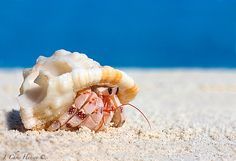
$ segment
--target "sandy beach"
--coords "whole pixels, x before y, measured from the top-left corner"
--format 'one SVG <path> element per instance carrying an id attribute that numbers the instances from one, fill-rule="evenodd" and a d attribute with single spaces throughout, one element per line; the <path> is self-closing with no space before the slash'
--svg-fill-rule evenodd
<path id="1" fill-rule="evenodd" d="M 121 160 L 144 161 L 157 160 L 161 161 L 168 160 L 184 160 L 188 161 L 197 160 L 205 161 L 216 160 L 236 160 L 236 70 L 210 69 L 212 70 L 194 69 L 126 69 L 127 73 L 132 76 L 140 87 L 140 92 L 133 103 L 143 111 L 150 121 L 152 128 L 149 129 L 148 124 L 138 112 L 131 108 L 126 108 L 126 121 L 123 127 L 119 128 L 110 128 L 106 131 L 97 133 L 92 132 L 85 128 L 75 132 L 59 131 L 55 132 L 37 131 L 24 131 L 19 115 L 19 107 L 16 100 L 19 90 L 20 85 L 23 80 L 20 69 L 8 70 L 0 69 L 0 160 L 46 160 L 53 161 L 57 160 L 70 161 L 90 161 Z"/>

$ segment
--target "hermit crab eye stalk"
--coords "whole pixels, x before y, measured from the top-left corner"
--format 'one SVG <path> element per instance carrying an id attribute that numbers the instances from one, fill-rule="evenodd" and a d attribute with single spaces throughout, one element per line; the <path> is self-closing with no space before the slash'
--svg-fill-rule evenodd
<path id="1" fill-rule="evenodd" d="M 110 86 L 108 89 L 108 93 L 111 95 L 113 90 L 112 89 Z"/>
<path id="2" fill-rule="evenodd" d="M 116 94 L 117 95 L 119 91 L 119 87 L 117 87 Z"/>
<path id="3" fill-rule="evenodd" d="M 70 130 L 76 130 L 83 126 L 85 126 L 94 131 L 99 131 L 111 126 L 119 127 L 123 125 L 125 119 L 121 105 L 127 104 L 134 99 L 138 92 L 138 87 L 132 78 L 122 71 L 108 66 L 102 66 L 97 62 L 89 58 L 85 54 L 81 54 L 76 52 L 72 53 L 64 50 L 58 50 L 50 57 L 46 57 L 40 56 L 37 60 L 36 64 L 31 68 L 26 70 L 23 72 L 24 80 L 21 86 L 18 100 L 20 107 L 20 113 L 22 121 L 26 129 L 39 130 L 44 129 L 50 131 L 54 131 L 59 129 Z"/>
<path id="4" fill-rule="evenodd" d="M 118 93 L 119 87 L 109 87 L 107 88 L 109 95 L 117 95 Z"/>

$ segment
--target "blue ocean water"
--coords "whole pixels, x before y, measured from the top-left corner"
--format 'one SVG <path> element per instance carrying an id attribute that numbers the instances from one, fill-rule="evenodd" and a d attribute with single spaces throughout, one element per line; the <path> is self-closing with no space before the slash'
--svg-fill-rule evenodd
<path id="1" fill-rule="evenodd" d="M 236 67 L 236 0 L 121 0 L 117 1 L 105 0 L 100 1 L 90 0 L 72 0 L 68 1 L 58 0 L 51 1 L 45 0 L 36 1 L 24 0 L 8 0 L 6 1 L 0 1 L 0 67 L 24 67 L 31 66 L 39 55 L 51 55 L 53 51 L 63 48 L 72 51 L 77 51 L 82 52 L 106 65 L 129 67 Z"/>

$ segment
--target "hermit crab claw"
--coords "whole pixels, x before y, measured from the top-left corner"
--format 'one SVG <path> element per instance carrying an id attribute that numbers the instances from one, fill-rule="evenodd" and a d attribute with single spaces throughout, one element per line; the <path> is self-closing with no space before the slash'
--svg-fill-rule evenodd
<path id="1" fill-rule="evenodd" d="M 97 62 L 89 58 L 85 54 L 81 54 L 76 52 L 72 53 L 65 50 L 58 50 L 50 57 L 39 56 L 36 63 L 32 68 L 24 70 L 23 74 L 24 80 L 21 86 L 18 100 L 20 107 L 20 114 L 24 125 L 26 129 L 38 130 L 43 129 L 50 131 L 54 131 L 59 129 L 70 130 L 76 130 L 82 126 L 86 126 L 92 130 L 97 131 L 105 129 L 113 124 L 116 127 L 122 126 L 125 120 L 122 109 L 120 106 L 128 103 L 135 98 L 138 92 L 138 88 L 133 79 L 123 72 L 108 66 L 102 66 Z"/>

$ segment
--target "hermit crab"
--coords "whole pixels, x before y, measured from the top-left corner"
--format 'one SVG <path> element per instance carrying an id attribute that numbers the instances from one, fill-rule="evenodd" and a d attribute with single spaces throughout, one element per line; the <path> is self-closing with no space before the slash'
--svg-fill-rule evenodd
<path id="1" fill-rule="evenodd" d="M 125 121 L 123 110 L 126 105 L 130 105 L 138 110 L 143 114 L 139 109 L 129 103 L 135 97 L 138 92 L 138 88 L 133 79 L 123 72 L 108 66 L 102 66 L 97 62 L 89 58 L 85 54 L 81 54 L 76 52 L 72 53 L 65 50 L 58 50 L 50 57 L 46 57 L 40 56 L 37 60 L 36 65 L 29 69 L 24 69 L 23 74 L 24 80 L 21 86 L 18 100 L 20 107 L 20 113 L 25 129 L 38 130 L 44 129 L 50 131 L 55 131 L 59 129 L 71 130 L 76 130 L 83 126 L 85 126 L 92 130 L 97 131 L 103 130 L 110 126 L 118 127 L 122 126 Z"/>

